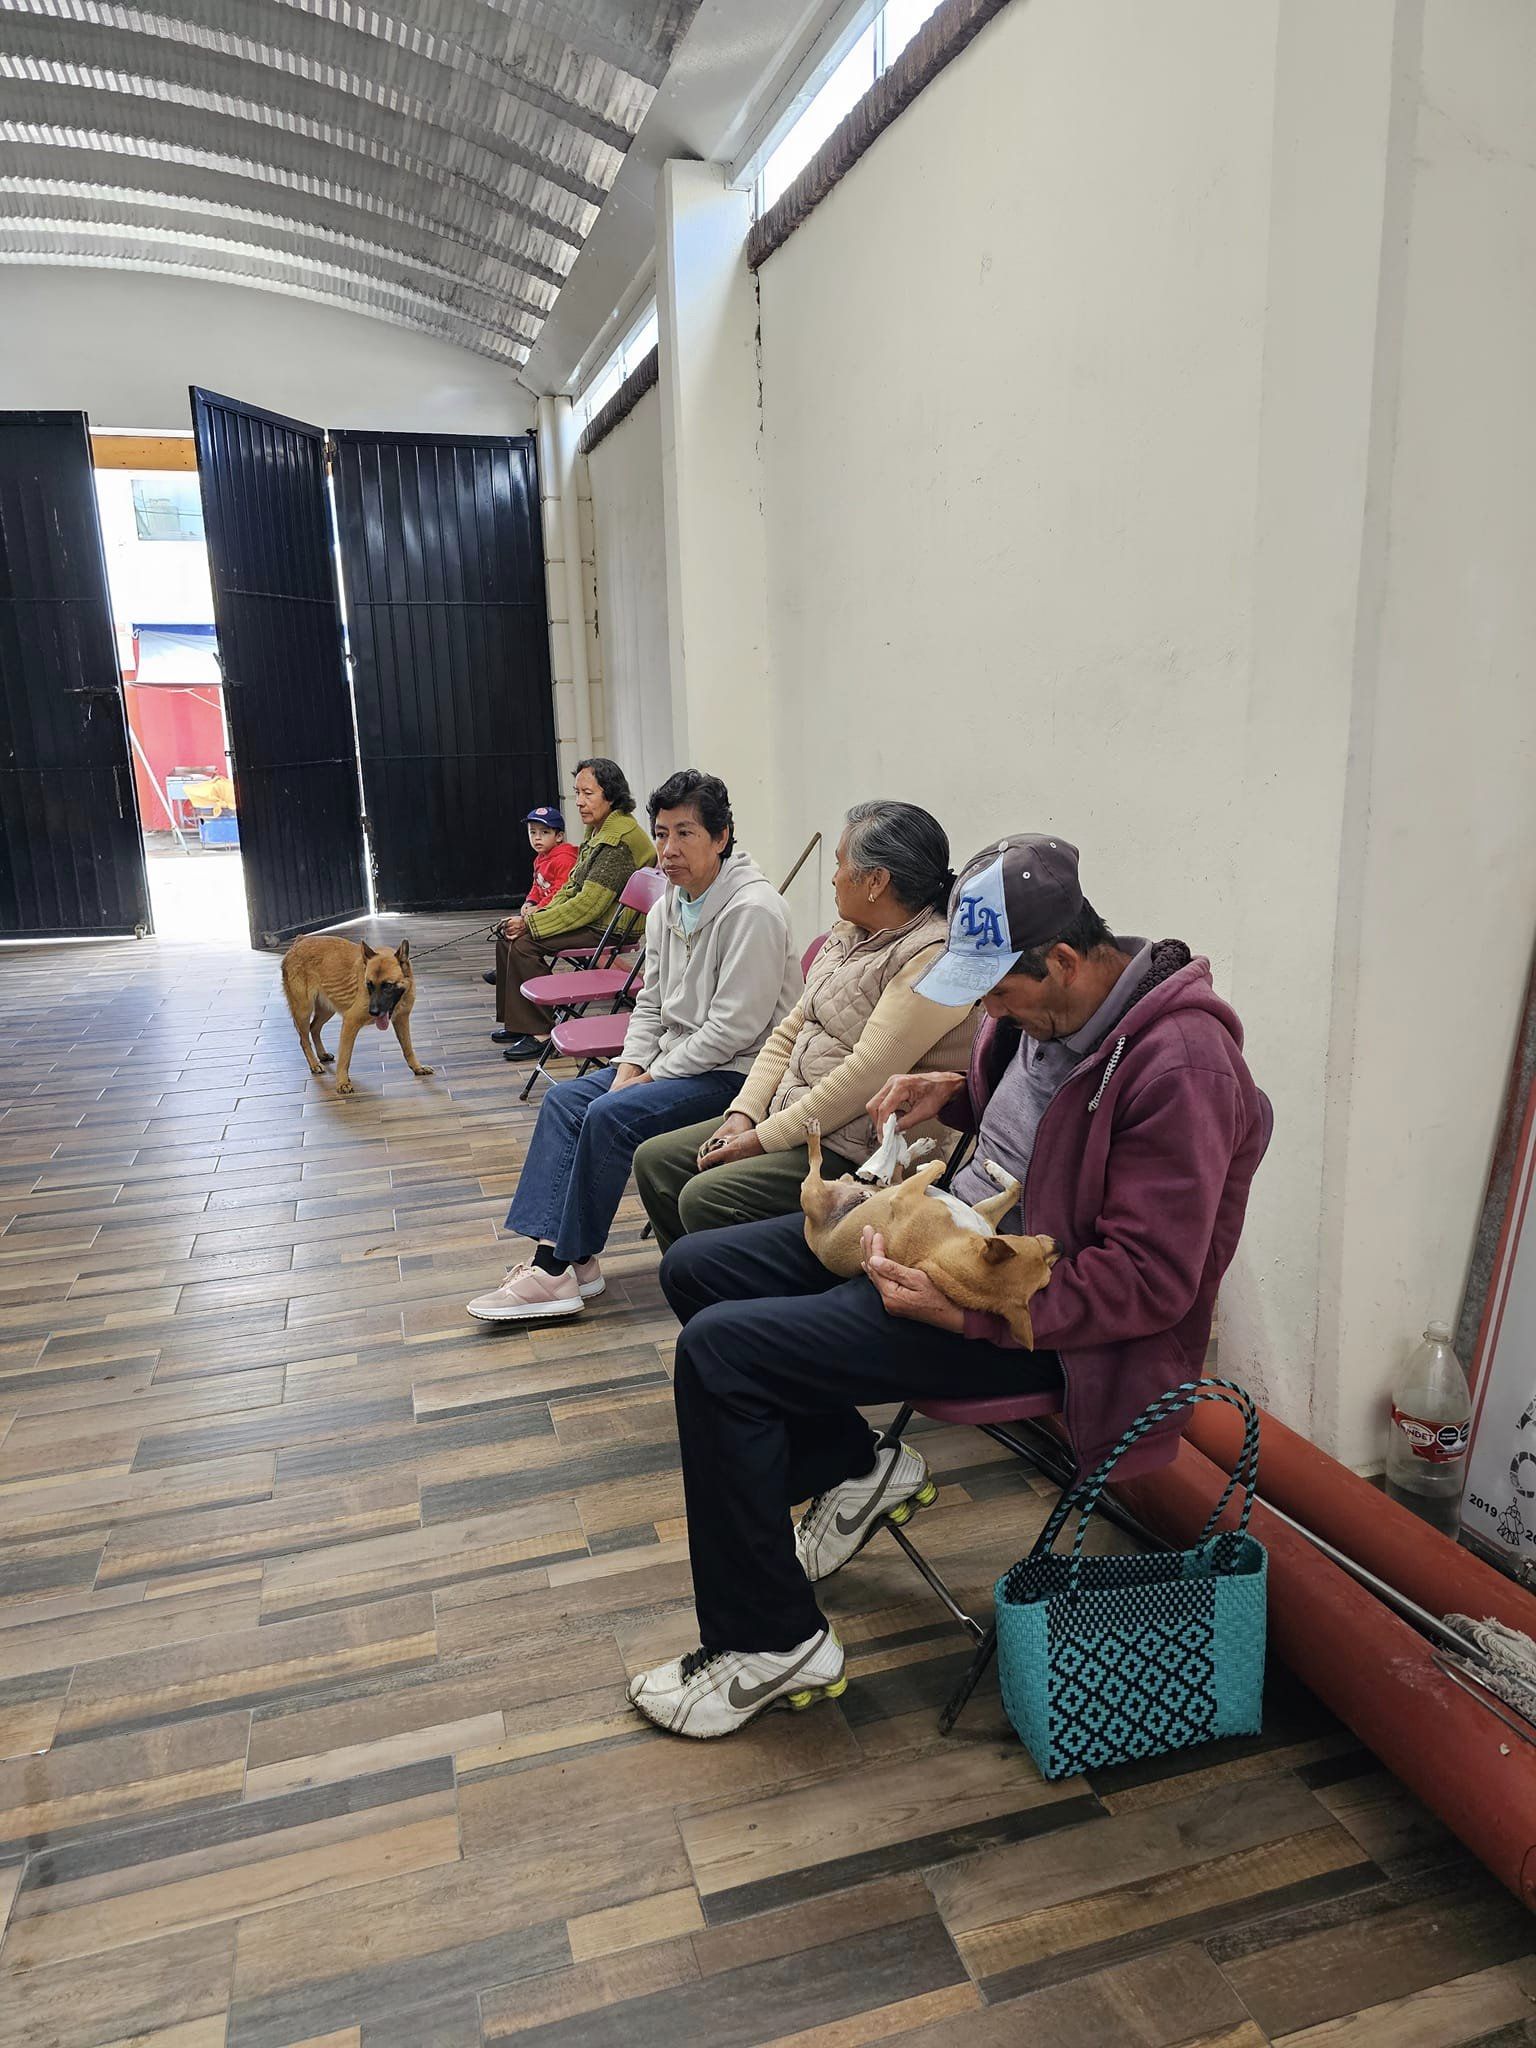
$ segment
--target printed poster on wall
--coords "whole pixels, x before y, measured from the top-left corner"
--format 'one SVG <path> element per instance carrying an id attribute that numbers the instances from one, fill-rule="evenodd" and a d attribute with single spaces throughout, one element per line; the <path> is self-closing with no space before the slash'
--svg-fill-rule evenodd
<path id="1" fill-rule="evenodd" d="M 1536 1087 L 1531 1084 L 1536 1058 L 1536 978 L 1534 974 L 1498 1147 L 1461 1328 L 1477 1330 L 1472 1356 L 1473 1418 L 1461 1515 L 1464 1537 L 1475 1547 L 1524 1579 L 1536 1580 L 1536 1213 Z"/>

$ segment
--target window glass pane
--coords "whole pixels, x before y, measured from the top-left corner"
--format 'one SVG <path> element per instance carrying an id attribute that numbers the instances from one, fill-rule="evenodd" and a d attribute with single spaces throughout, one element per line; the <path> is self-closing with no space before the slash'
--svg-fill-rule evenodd
<path id="1" fill-rule="evenodd" d="M 763 207 L 772 206 L 875 81 L 875 28 L 873 24 L 859 38 L 764 165 L 761 182 Z"/>
<path id="2" fill-rule="evenodd" d="M 941 0 L 888 0 L 883 12 L 884 59 L 887 69 L 936 9 Z"/>
<path id="3" fill-rule="evenodd" d="M 625 375 L 631 374 L 658 343 L 658 315 L 654 306 L 624 351 Z"/>
<path id="4" fill-rule="evenodd" d="M 203 512 L 198 480 L 195 475 L 160 475 L 150 478 L 132 478 L 131 492 L 137 538 L 141 540 L 204 540 Z"/>
<path id="5" fill-rule="evenodd" d="M 587 422 L 598 413 L 616 393 L 623 379 L 622 362 L 613 358 L 589 389 L 582 402 L 582 409 Z"/>

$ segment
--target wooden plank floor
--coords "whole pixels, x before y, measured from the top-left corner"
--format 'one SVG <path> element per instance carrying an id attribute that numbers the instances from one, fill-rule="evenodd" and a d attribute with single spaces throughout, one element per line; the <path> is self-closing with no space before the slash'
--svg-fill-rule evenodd
<path id="1" fill-rule="evenodd" d="M 672 1331 L 632 1201 L 621 1218 L 606 1297 L 578 1323 L 511 1335 L 471 1324 L 461 1306 L 507 1263 L 499 1226 L 530 1128 L 493 1048 L 472 921 L 410 920 L 418 947 L 464 931 L 463 943 L 424 962 L 414 1037 L 435 1078 L 413 1080 L 388 1036 L 360 1039 L 350 1102 L 306 1075 L 272 961 L 238 946 L 100 945 L 0 953 L 0 1754 L 0 2047 L 470 2048 L 470 2044 L 1017 2044 L 1060 2048 L 1536 2042 L 1534 1926 L 1326 1714 L 1278 1682 L 1264 1738 L 1052 1787 L 1036 1776 L 986 1688 L 947 1742 L 934 1725 L 965 1648 L 896 1550 L 882 1540 L 828 1592 L 852 1659 L 846 1698 L 707 1747 L 669 1741 L 627 1710 L 625 1674 L 688 1643 L 691 1612 L 667 1377 Z M 919 1534 L 954 1582 L 975 1600 L 1038 1527 L 1046 1499 L 975 1433 L 930 1429 L 924 1442 L 943 1487 Z"/>

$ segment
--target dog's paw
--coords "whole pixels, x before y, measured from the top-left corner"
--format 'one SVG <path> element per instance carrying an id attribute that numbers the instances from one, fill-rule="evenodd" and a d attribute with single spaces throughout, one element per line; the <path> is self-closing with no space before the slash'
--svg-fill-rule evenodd
<path id="1" fill-rule="evenodd" d="M 807 1138 L 814 1137 L 820 1138 L 822 1131 L 822 1126 L 818 1118 L 812 1117 L 805 1120 L 804 1131 Z"/>
<path id="2" fill-rule="evenodd" d="M 319 1057 L 322 1063 L 327 1064 L 333 1063 L 335 1058 L 335 1054 L 322 1049 Z"/>
<path id="3" fill-rule="evenodd" d="M 421 1078 L 430 1077 L 435 1070 L 429 1066 L 417 1066 L 412 1070 L 416 1077 Z"/>
<path id="4" fill-rule="evenodd" d="M 355 1093 L 355 1089 L 350 1077 L 338 1076 L 336 1080 L 335 1091 L 336 1095 L 348 1096 Z"/>

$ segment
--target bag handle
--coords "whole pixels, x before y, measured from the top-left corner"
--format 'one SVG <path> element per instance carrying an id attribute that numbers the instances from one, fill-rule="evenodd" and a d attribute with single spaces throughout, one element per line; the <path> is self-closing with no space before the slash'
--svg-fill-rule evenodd
<path id="1" fill-rule="evenodd" d="M 1244 1419 L 1243 1443 L 1233 1469 L 1195 1547 L 1202 1548 L 1212 1540 L 1218 1523 L 1240 1483 L 1245 1491 L 1236 1533 L 1246 1536 L 1256 1488 L 1259 1442 L 1259 1413 L 1248 1391 L 1235 1382 L 1217 1377 L 1181 1384 L 1150 1403 L 1127 1429 L 1099 1465 L 1079 1483 L 1062 1494 L 1029 1554 L 1031 1563 L 1049 1554 L 1068 1516 L 1076 1509 L 1080 1517 L 1072 1545 L 1069 1593 L 1076 1597 L 1086 1530 L 1116 1464 L 1129 1449 L 1163 1420 L 1203 1401 L 1219 1401 L 1235 1407 Z"/>

